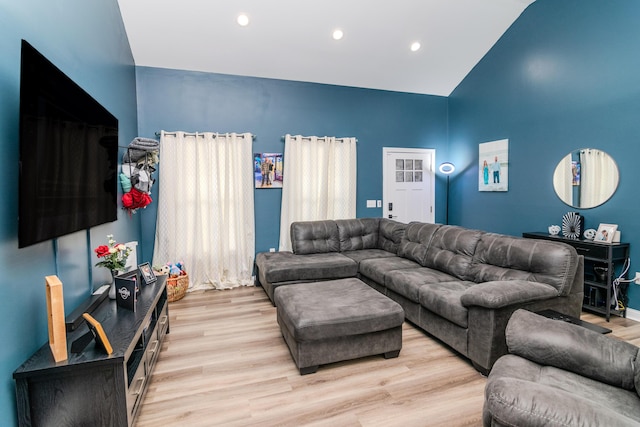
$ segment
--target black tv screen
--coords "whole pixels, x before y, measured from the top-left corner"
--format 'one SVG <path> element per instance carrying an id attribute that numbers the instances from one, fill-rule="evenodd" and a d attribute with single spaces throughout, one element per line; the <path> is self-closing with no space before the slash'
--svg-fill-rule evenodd
<path id="1" fill-rule="evenodd" d="M 118 120 L 27 42 L 23 40 L 21 54 L 20 110 L 20 155 L 18 239 L 20 248 L 108 222 L 116 221 L 117 215 Z"/>

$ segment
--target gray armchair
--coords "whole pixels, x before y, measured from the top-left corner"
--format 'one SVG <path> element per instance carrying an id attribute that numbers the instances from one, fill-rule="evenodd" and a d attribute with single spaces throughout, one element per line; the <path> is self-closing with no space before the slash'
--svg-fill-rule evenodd
<path id="1" fill-rule="evenodd" d="M 640 369 L 638 356 L 639 348 L 633 345 L 562 321 L 548 319 L 525 310 L 517 310 L 510 319 L 506 331 L 506 338 L 509 354 L 501 357 L 494 365 L 487 381 L 483 414 L 483 426 L 640 426 L 640 420 Z"/>

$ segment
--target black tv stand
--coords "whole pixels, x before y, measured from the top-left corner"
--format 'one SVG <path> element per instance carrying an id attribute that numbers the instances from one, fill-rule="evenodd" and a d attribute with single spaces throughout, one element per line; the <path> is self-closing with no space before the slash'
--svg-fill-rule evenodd
<path id="1" fill-rule="evenodd" d="M 112 355 L 108 355 L 91 342 L 78 354 L 68 351 L 68 360 L 55 363 L 48 342 L 19 367 L 13 374 L 16 384 L 18 422 L 20 426 L 71 425 L 119 426 L 128 427 L 133 425 L 144 396 L 164 338 L 169 331 L 168 303 L 165 280 L 159 280 L 141 288 L 136 312 L 117 306 L 116 301 L 107 299 L 94 310 L 92 315 L 101 325 L 113 349 Z M 89 330 L 85 322 L 67 334 L 68 347 Z"/>

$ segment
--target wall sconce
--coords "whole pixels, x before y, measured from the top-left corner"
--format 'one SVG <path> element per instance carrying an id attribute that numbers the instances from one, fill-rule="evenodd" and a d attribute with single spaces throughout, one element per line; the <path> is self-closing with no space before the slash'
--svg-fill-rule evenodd
<path id="1" fill-rule="evenodd" d="M 450 162 L 443 162 L 439 167 L 440 172 L 446 175 L 447 180 L 446 189 L 446 220 L 445 224 L 449 225 L 448 216 L 448 208 L 449 182 L 450 176 L 455 170 L 455 165 Z"/>

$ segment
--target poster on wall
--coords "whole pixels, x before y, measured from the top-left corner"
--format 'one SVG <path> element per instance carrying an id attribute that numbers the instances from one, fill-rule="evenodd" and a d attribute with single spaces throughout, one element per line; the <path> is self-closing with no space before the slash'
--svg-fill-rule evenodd
<path id="1" fill-rule="evenodd" d="M 503 139 L 479 144 L 479 191 L 508 191 L 508 139 Z"/>
<path id="2" fill-rule="evenodd" d="M 283 153 L 254 153 L 254 180 L 256 189 L 282 188 L 283 180 Z"/>
<path id="3" fill-rule="evenodd" d="M 581 166 L 579 162 L 577 161 L 572 161 L 571 163 L 572 177 L 572 186 L 580 186 L 581 176 Z"/>

